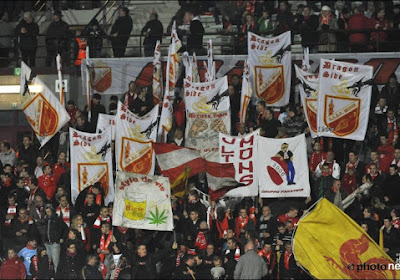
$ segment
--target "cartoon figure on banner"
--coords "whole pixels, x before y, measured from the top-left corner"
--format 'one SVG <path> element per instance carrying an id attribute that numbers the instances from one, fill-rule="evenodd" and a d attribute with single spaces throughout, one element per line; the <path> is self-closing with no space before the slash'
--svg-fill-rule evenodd
<path id="1" fill-rule="evenodd" d="M 297 184 L 294 182 L 295 174 L 295 169 L 293 163 L 293 153 L 289 150 L 289 146 L 286 142 L 281 145 L 281 150 L 272 158 L 273 162 L 272 166 L 267 166 L 267 170 L 270 176 L 272 181 L 277 185 L 281 185 L 283 182 L 283 177 L 286 176 L 287 184 L 290 185 Z"/>

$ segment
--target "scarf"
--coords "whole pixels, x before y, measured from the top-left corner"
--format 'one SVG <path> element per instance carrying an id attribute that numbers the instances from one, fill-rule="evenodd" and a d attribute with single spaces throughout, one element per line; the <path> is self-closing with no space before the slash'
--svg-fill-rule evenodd
<path id="1" fill-rule="evenodd" d="M 325 18 L 322 14 L 321 17 L 321 24 L 329 25 L 329 21 L 332 17 L 332 13 L 331 13 L 326 17 Z"/>
<path id="2" fill-rule="evenodd" d="M 11 215 L 11 216 L 15 217 L 17 213 L 17 205 L 18 207 L 17 203 L 14 205 L 10 205 L 7 210 L 7 215 Z M 11 224 L 12 219 L 7 219 L 6 221 L 5 219 L 4 225 L 6 226 L 10 226 Z"/>
<path id="3" fill-rule="evenodd" d="M 227 230 L 229 229 L 228 218 L 226 215 L 222 221 L 218 221 L 220 220 L 216 219 L 216 227 L 218 231 L 219 235 L 219 239 L 222 239 Z"/>
<path id="4" fill-rule="evenodd" d="M 178 250 L 176 261 L 176 267 L 179 267 L 181 263 L 181 257 L 182 253 L 179 251 Z"/>
<path id="5" fill-rule="evenodd" d="M 289 270 L 289 262 L 291 255 L 292 257 L 292 253 L 290 254 L 286 251 L 285 251 L 284 256 L 284 261 L 285 269 L 288 270 Z"/>
<path id="6" fill-rule="evenodd" d="M 244 229 L 244 228 L 247 224 L 249 220 L 249 216 L 245 216 L 247 217 L 244 219 L 239 216 L 238 219 L 237 217 L 239 223 L 239 227 L 242 229 Z"/>
<path id="7" fill-rule="evenodd" d="M 236 246 L 235 253 L 234 252 L 234 257 L 235 261 L 238 261 L 240 257 L 240 250 L 239 246 Z M 228 255 L 230 253 L 230 249 L 227 249 L 225 254 Z"/>
<path id="8" fill-rule="evenodd" d="M 40 188 L 38 187 L 37 186 L 34 190 L 30 190 L 30 195 L 28 199 L 28 205 L 30 206 L 34 200 L 34 198 L 38 189 Z"/>
<path id="9" fill-rule="evenodd" d="M 95 202 L 98 206 L 101 206 L 102 204 L 102 198 L 100 193 L 96 195 Z M 88 190 L 88 193 L 92 193 L 92 188 L 94 187 L 90 187 Z M 85 197 L 84 205 L 86 206 L 87 202 L 87 200 Z"/>
<path id="10" fill-rule="evenodd" d="M 123 233 L 121 234 L 126 234 L 126 233 L 129 229 L 130 228 L 126 228 L 123 230 L 119 225 L 117 228 L 119 232 Z"/>
<path id="11" fill-rule="evenodd" d="M 100 241 L 100 247 L 98 247 L 102 250 L 108 250 L 108 248 L 111 242 L 112 232 L 111 230 L 107 237 L 107 240 L 105 236 L 107 234 L 102 234 Z"/>
<path id="12" fill-rule="evenodd" d="M 388 134 L 389 144 L 392 144 L 394 140 L 396 142 L 397 142 L 398 136 L 398 127 L 396 119 L 392 120 L 391 121 L 388 117 L 387 122 L 388 130 Z"/>
<path id="13" fill-rule="evenodd" d="M 37 249 L 31 246 L 32 245 L 27 244 L 26 247 L 27 249 L 31 250 L 35 250 Z"/>
<path id="14" fill-rule="evenodd" d="M 197 235 L 194 246 L 198 248 L 200 250 L 205 250 L 207 247 L 207 241 L 204 232 L 200 230 Z"/>
<path id="15" fill-rule="evenodd" d="M 100 229 L 101 225 L 102 222 L 111 223 L 111 218 L 109 217 L 103 218 L 99 215 L 95 221 L 93 227 L 94 228 L 96 229 Z"/>
<path id="16" fill-rule="evenodd" d="M 56 210 L 56 214 L 63 219 L 64 223 L 69 227 L 70 227 L 70 210 L 69 205 L 62 209 L 61 205 L 59 205 Z"/>
<path id="17" fill-rule="evenodd" d="M 37 255 L 35 255 L 31 258 L 31 262 L 34 268 L 34 270 L 36 271 L 35 275 L 36 274 L 39 272 L 39 268 L 38 263 L 39 263 L 39 259 Z M 51 265 L 51 261 L 48 257 L 48 264 L 50 268 Z M 35 277 L 31 278 L 35 280 L 39 278 L 36 275 Z M 68 251 L 67 254 L 68 256 Z"/>
<path id="18" fill-rule="evenodd" d="M 44 218 L 42 216 L 43 210 L 43 206 L 40 207 L 36 206 L 35 209 L 39 217 L 39 219 L 40 219 Z"/>
<path id="19" fill-rule="evenodd" d="M 272 252 L 266 252 L 264 249 L 259 252 L 259 256 L 266 258 L 268 260 L 267 264 L 270 264 L 271 260 L 271 258 Z"/>

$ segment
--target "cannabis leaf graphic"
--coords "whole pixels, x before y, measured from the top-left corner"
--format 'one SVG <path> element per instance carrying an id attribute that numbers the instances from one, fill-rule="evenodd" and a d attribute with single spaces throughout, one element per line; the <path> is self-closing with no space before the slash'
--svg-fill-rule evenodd
<path id="1" fill-rule="evenodd" d="M 151 217 L 146 218 L 151 221 L 149 224 L 160 225 L 166 223 L 167 216 L 164 215 L 166 210 L 163 210 L 160 215 L 159 211 L 157 206 L 156 209 L 155 213 L 151 211 L 150 210 Z"/>

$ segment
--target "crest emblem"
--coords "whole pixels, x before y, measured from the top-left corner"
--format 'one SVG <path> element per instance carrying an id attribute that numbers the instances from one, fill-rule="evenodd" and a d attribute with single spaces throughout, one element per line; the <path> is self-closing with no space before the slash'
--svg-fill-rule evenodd
<path id="1" fill-rule="evenodd" d="M 327 127 L 331 128 L 334 134 L 342 137 L 350 134 L 357 130 L 359 125 L 360 110 L 361 104 L 361 100 L 356 98 L 350 98 L 346 96 L 340 96 L 325 95 L 324 122 Z"/>
<path id="2" fill-rule="evenodd" d="M 89 68 L 89 71 L 91 83 L 92 88 L 97 92 L 103 92 L 110 88 L 112 84 L 112 71 L 111 67 L 105 66 L 95 66 Z"/>
<path id="3" fill-rule="evenodd" d="M 100 162 L 96 163 L 78 163 L 78 188 L 79 192 L 97 182 L 101 183 L 106 196 L 108 195 L 109 189 L 109 176 L 108 163 L 104 162 Z"/>
<path id="4" fill-rule="evenodd" d="M 40 137 L 44 137 L 52 135 L 56 133 L 59 122 L 59 118 L 58 113 L 54 108 L 41 93 L 37 93 L 30 101 L 28 101 L 23 110 L 26 115 L 28 121 L 32 127 L 36 135 Z"/>
<path id="5" fill-rule="evenodd" d="M 305 98 L 305 107 L 310 127 L 311 128 L 313 132 L 317 133 L 317 98 Z"/>
<path id="6" fill-rule="evenodd" d="M 153 158 L 153 154 L 152 141 L 142 141 L 135 139 L 124 137 L 122 137 L 122 147 L 120 157 L 120 166 L 123 171 L 133 173 L 143 174 L 147 174 L 151 171 Z"/>
<path id="7" fill-rule="evenodd" d="M 268 104 L 272 104 L 275 103 L 281 99 L 285 92 L 285 85 L 284 70 L 283 65 L 265 65 L 263 66 L 255 66 L 254 70 L 255 76 L 255 87 L 256 95 L 263 100 Z"/>

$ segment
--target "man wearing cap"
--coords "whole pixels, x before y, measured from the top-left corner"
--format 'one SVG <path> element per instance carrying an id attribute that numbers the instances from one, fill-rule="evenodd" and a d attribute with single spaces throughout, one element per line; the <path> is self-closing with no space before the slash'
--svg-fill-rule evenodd
<path id="1" fill-rule="evenodd" d="M 336 35 L 334 32 L 338 29 L 338 25 L 337 21 L 333 15 L 329 6 L 323 6 L 321 10 L 321 14 L 320 15 L 318 31 L 320 31 L 319 40 L 318 45 L 319 43 L 318 50 L 320 52 L 336 52 L 337 47 L 336 44 Z"/>
<path id="2" fill-rule="evenodd" d="M 143 41 L 145 55 L 146 57 L 153 56 L 154 51 L 157 40 L 161 43 L 162 41 L 163 27 L 162 23 L 158 20 L 158 15 L 157 13 L 153 11 L 150 15 L 150 19 L 146 24 L 141 31 L 141 35 L 145 35 L 144 43 Z"/>
<path id="3" fill-rule="evenodd" d="M 55 62 L 55 58 L 57 54 L 61 54 L 64 62 L 68 64 L 69 38 L 69 28 L 68 24 L 61 19 L 62 15 L 61 11 L 55 11 L 53 15 L 53 21 L 48 28 L 46 35 L 46 45 L 47 49 L 46 66 L 50 67 Z"/>
<path id="4" fill-rule="evenodd" d="M 125 7 L 119 8 L 119 16 L 118 18 L 112 27 L 110 35 L 111 35 L 111 40 L 114 56 L 115 57 L 123 57 L 125 54 L 125 52 L 129 38 L 129 36 L 132 30 L 133 25 L 133 21 L 129 15 L 129 9 Z"/>

